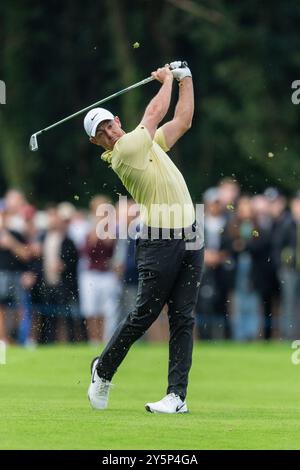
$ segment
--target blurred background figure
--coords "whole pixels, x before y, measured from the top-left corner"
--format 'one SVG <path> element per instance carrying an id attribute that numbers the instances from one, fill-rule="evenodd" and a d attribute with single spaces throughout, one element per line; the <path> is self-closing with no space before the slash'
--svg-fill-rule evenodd
<path id="1" fill-rule="evenodd" d="M 220 189 L 217 187 L 211 187 L 203 194 L 203 199 L 205 206 L 205 222 L 204 226 L 205 244 L 204 271 L 196 308 L 196 314 L 198 329 L 199 339 L 226 338 L 230 338 L 230 332 L 227 307 L 228 281 L 228 270 L 225 263 L 227 255 L 225 250 L 223 234 L 226 221 L 225 212 L 220 200 Z"/>
<path id="2" fill-rule="evenodd" d="M 4 202 L 6 210 L 6 222 L 9 229 L 22 234 L 25 230 L 25 221 L 23 215 L 24 215 L 23 211 L 26 207 L 28 203 L 27 202 L 24 193 L 16 189 L 11 189 L 6 192 L 4 199 Z"/>
<path id="3" fill-rule="evenodd" d="M 25 234 L 25 222 L 22 213 L 22 209 L 26 203 L 24 195 L 20 192 L 14 189 L 8 191 L 5 196 L 0 205 L 0 339 L 7 342 L 16 341 L 17 339 L 19 325 L 22 317 L 22 309 L 24 298 L 24 291 L 21 280 L 23 274 L 27 269 L 27 263 L 31 256 L 30 251 Z"/>
<path id="4" fill-rule="evenodd" d="M 68 337 L 70 341 L 81 341 L 86 339 L 86 329 L 83 316 L 81 315 L 81 311 L 79 303 L 79 288 L 78 281 L 81 268 L 80 259 L 80 250 L 82 249 L 84 237 L 88 232 L 88 222 L 80 212 L 76 210 L 75 206 L 69 202 L 63 202 L 57 205 L 58 215 L 63 223 L 65 232 L 67 237 L 73 244 L 72 249 L 75 254 L 76 262 L 73 268 L 72 277 L 74 280 L 74 284 L 71 289 L 74 290 L 73 301 L 70 310 L 70 316 L 68 319 L 69 332 Z"/>
<path id="5" fill-rule="evenodd" d="M 91 224 L 88 215 L 89 215 L 87 210 L 79 209 L 75 209 L 73 205 L 74 213 L 72 208 L 72 214 L 71 219 L 69 219 L 68 235 L 73 241 L 77 248 L 80 253 L 84 247 L 86 242 L 86 238 L 90 230 L 90 226 Z M 78 267 L 79 272 L 86 265 L 86 261 L 82 255 Z"/>
<path id="6" fill-rule="evenodd" d="M 291 209 L 291 217 L 287 217 L 282 225 L 281 236 L 278 242 L 278 248 L 280 255 L 280 277 L 282 281 L 281 327 L 281 333 L 282 337 L 290 339 L 299 339 L 300 335 L 300 191 L 298 191 L 291 201 L 290 207 Z"/>
<path id="7" fill-rule="evenodd" d="M 290 227 L 291 215 L 288 206 L 287 198 L 278 187 L 267 187 L 263 193 L 269 202 L 270 212 L 272 221 L 271 232 L 271 260 L 272 272 L 271 276 L 273 287 L 273 299 L 272 303 L 273 307 L 273 336 L 282 338 L 285 337 L 285 333 L 282 328 L 282 319 L 281 321 L 282 311 L 281 305 L 282 297 L 283 280 L 281 276 L 281 269 L 282 263 L 281 256 L 283 235 L 286 231 L 286 226 Z"/>
<path id="8" fill-rule="evenodd" d="M 51 206 L 47 210 L 47 230 L 40 238 L 40 254 L 36 248 L 36 255 L 40 255 L 42 263 L 40 285 L 42 323 L 41 330 L 42 342 L 49 342 L 56 341 L 65 342 L 71 340 L 70 333 L 73 321 L 78 315 L 78 282 L 77 275 L 78 253 L 74 243 L 68 236 L 68 221 L 59 207 Z"/>
<path id="9" fill-rule="evenodd" d="M 43 281 L 43 263 L 41 242 L 47 230 L 47 215 L 45 211 L 36 211 L 28 221 L 27 228 L 27 235 L 30 246 L 31 254 L 31 258 L 28 264 L 29 271 L 23 275 L 23 283 L 27 296 L 27 308 L 25 307 L 24 323 L 21 328 L 22 343 L 26 346 L 31 348 L 36 347 L 39 342 L 47 342 L 47 336 L 43 327 L 46 316 L 43 309 L 44 298 L 43 291 L 44 284 Z"/>
<path id="10" fill-rule="evenodd" d="M 32 243 L 36 234 L 36 230 L 34 220 L 36 212 L 35 207 L 27 203 L 22 206 L 21 212 L 24 223 L 24 230 L 23 235 L 24 235 L 30 250 L 30 257 L 27 262 L 27 270 L 21 275 L 21 284 L 24 292 L 22 305 L 21 308 L 21 317 L 18 332 L 18 339 L 19 343 L 28 347 L 35 345 L 35 344 L 30 335 L 32 327 L 33 315 L 31 295 L 31 291 L 36 281 L 36 277 L 32 271 L 32 262 L 34 254 Z"/>
<path id="11" fill-rule="evenodd" d="M 103 195 L 98 195 L 91 200 L 90 207 L 91 214 L 90 221 L 90 229 L 85 241 L 82 254 L 86 259 L 86 267 L 81 270 L 80 277 L 80 298 L 82 315 L 86 318 L 88 339 L 91 344 L 97 344 L 103 340 L 107 342 L 111 336 L 117 323 L 118 319 L 120 287 L 119 277 L 113 269 L 113 257 L 116 244 L 115 233 L 107 233 L 107 239 L 100 239 L 96 233 L 97 225 L 108 216 L 96 216 L 97 210 L 102 205 L 112 204 L 111 200 L 107 197 Z M 105 226 L 109 232 L 110 227 Z"/>
<path id="12" fill-rule="evenodd" d="M 224 178 L 218 183 L 219 197 L 219 201 L 222 209 L 227 219 L 232 216 L 232 212 L 238 200 L 240 193 L 240 185 L 235 179 L 231 178 Z"/>
<path id="13" fill-rule="evenodd" d="M 273 256 L 273 231 L 274 223 L 269 198 L 264 195 L 257 195 L 252 198 L 252 205 L 255 228 L 251 238 L 248 243 L 248 247 L 252 257 L 253 269 L 252 267 L 253 284 L 260 296 L 261 306 L 263 316 L 262 321 L 262 337 L 265 339 L 278 336 L 278 313 L 279 291 L 279 281 L 276 272 L 276 266 Z"/>
<path id="14" fill-rule="evenodd" d="M 234 215 L 227 228 L 227 242 L 230 249 L 235 270 L 234 285 L 232 296 L 231 325 L 232 325 L 233 338 L 237 340 L 253 340 L 258 339 L 260 323 L 260 300 L 259 293 L 256 287 L 252 247 L 253 237 L 257 237 L 257 227 L 254 220 L 253 210 L 250 197 L 246 196 L 242 196 L 237 203 L 236 209 Z"/>

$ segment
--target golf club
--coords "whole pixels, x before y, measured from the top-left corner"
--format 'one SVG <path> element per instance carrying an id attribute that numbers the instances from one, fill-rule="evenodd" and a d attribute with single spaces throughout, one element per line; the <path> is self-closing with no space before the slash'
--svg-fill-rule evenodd
<path id="1" fill-rule="evenodd" d="M 63 123 L 95 107 L 120 95 L 128 91 L 143 85 L 155 79 L 151 76 L 143 80 L 132 85 L 101 100 L 96 102 L 89 106 L 65 118 L 60 120 L 57 122 L 52 124 L 45 128 L 34 133 L 30 138 L 29 147 L 31 151 L 38 151 L 38 143 L 37 136 Z"/>
<path id="2" fill-rule="evenodd" d="M 38 151 L 38 143 L 37 136 L 65 122 L 89 110 L 122 94 L 128 91 L 148 83 L 155 78 L 151 76 L 145 79 L 130 86 L 103 99 L 94 103 L 91 105 L 63 119 L 62 119 L 55 123 L 45 128 L 34 133 L 30 138 L 29 147 L 31 151 Z M 182 61 L 178 67 L 183 67 L 188 66 L 187 62 Z"/>

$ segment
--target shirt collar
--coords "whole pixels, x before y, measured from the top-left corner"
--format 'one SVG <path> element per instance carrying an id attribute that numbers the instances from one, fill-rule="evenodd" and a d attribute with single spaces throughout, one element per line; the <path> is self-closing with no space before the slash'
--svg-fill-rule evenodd
<path id="1" fill-rule="evenodd" d="M 110 164 L 111 163 L 112 155 L 112 150 L 106 150 L 106 151 L 102 153 L 101 158 L 104 161 Z"/>

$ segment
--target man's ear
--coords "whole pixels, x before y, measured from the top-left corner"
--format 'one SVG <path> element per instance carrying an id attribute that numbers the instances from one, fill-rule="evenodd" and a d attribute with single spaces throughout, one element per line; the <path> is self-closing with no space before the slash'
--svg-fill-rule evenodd
<path id="1" fill-rule="evenodd" d="M 95 137 L 90 137 L 89 139 L 92 144 L 97 145 L 97 141 L 96 141 Z"/>
<path id="2" fill-rule="evenodd" d="M 114 119 L 117 124 L 122 128 L 122 125 L 120 120 L 118 116 L 115 116 Z"/>

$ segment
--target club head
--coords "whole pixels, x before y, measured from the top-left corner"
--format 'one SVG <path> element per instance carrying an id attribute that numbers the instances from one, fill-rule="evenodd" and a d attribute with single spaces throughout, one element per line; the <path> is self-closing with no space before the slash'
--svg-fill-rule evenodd
<path id="1" fill-rule="evenodd" d="M 29 146 L 30 150 L 33 151 L 37 151 L 38 149 L 37 135 L 36 133 L 32 135 L 30 139 Z"/>

